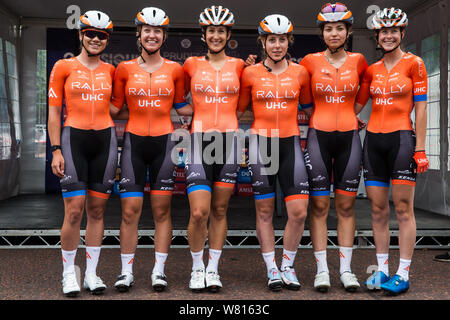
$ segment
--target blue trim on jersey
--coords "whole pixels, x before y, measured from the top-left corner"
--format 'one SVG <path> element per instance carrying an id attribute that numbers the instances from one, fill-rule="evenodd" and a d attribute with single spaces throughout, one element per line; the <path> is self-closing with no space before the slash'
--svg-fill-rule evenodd
<path id="1" fill-rule="evenodd" d="M 427 101 L 427 94 L 422 94 L 424 95 L 415 95 L 413 99 L 414 102 Z"/>
<path id="2" fill-rule="evenodd" d="M 369 181 L 365 181 L 365 185 L 368 186 L 387 187 L 389 187 L 389 183 L 377 181 L 373 181 L 367 180 Z"/>
<path id="3" fill-rule="evenodd" d="M 124 193 L 120 193 L 120 198 L 137 197 L 143 197 L 144 195 L 144 193 L 142 192 L 122 192 Z"/>
<path id="4" fill-rule="evenodd" d="M 310 191 L 310 196 L 328 196 L 330 195 L 330 191 L 328 190 L 324 190 L 326 191 Z"/>
<path id="5" fill-rule="evenodd" d="M 197 185 L 195 186 L 189 187 L 187 190 L 187 194 L 189 194 L 194 191 L 201 190 L 205 190 L 211 192 L 211 188 L 207 185 Z"/>
<path id="6" fill-rule="evenodd" d="M 179 103 L 175 103 L 173 104 L 174 108 L 178 110 L 179 109 L 183 108 L 184 107 L 189 103 L 186 102 L 183 102 Z"/>
<path id="7" fill-rule="evenodd" d="M 85 196 L 86 194 L 86 190 L 80 190 L 76 191 L 68 192 L 63 192 L 62 194 L 63 198 L 68 198 L 78 196 Z"/>
<path id="8" fill-rule="evenodd" d="M 274 193 L 270 193 L 268 194 L 258 195 L 254 195 L 254 199 L 257 200 L 267 199 L 275 197 L 276 194 Z"/>
<path id="9" fill-rule="evenodd" d="M 307 109 L 313 107 L 313 103 L 311 101 L 311 103 L 303 105 L 301 105 L 301 109 Z M 300 104 L 299 105 L 300 107 Z"/>

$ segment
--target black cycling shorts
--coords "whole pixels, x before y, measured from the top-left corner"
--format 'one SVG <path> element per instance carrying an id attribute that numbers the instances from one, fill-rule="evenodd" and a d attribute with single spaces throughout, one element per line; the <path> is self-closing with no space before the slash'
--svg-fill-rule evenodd
<path id="1" fill-rule="evenodd" d="M 300 143 L 300 136 L 294 136 L 283 138 L 271 137 L 267 137 L 251 133 L 249 143 L 249 149 L 248 166 L 252 181 L 252 187 L 255 200 L 265 199 L 275 197 L 276 180 L 277 176 L 286 202 L 292 200 L 309 198 L 309 187 L 308 178 L 305 166 L 304 158 Z"/>
<path id="2" fill-rule="evenodd" d="M 389 187 L 391 179 L 393 184 L 415 185 L 416 173 L 414 172 L 416 165 L 413 158 L 415 150 L 416 138 L 414 132 L 409 130 L 401 130 L 389 133 L 374 133 L 367 131 L 364 143 L 364 177 L 366 186 L 372 186 Z"/>
<path id="3" fill-rule="evenodd" d="M 171 195 L 173 190 L 176 172 L 175 165 L 172 160 L 171 153 L 176 142 L 171 140 L 171 134 L 156 136 L 141 136 L 126 132 L 124 136 L 124 144 L 121 156 L 120 191 L 121 198 L 132 197 L 143 197 L 147 176 L 147 167 L 149 171 L 150 193 L 153 195 Z"/>
<path id="4" fill-rule="evenodd" d="M 337 131 L 329 132 L 317 130 L 313 128 L 309 128 L 306 148 L 305 153 L 306 166 L 308 172 L 311 196 L 330 196 L 330 191 L 331 181 L 333 177 L 335 193 L 356 197 L 361 175 L 362 157 L 362 150 L 361 141 L 357 130 L 343 132 Z"/>
<path id="5" fill-rule="evenodd" d="M 83 130 L 70 127 L 63 127 L 61 139 L 61 148 L 65 163 L 65 176 L 60 181 L 63 197 L 66 198 L 88 194 L 97 197 L 108 199 L 114 185 L 117 168 L 117 159 L 118 155 L 117 146 L 117 140 L 114 126 L 101 130 Z"/>

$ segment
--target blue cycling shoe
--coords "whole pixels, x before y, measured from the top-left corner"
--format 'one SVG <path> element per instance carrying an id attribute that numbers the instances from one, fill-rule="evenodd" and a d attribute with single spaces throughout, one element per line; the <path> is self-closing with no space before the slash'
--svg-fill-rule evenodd
<path id="1" fill-rule="evenodd" d="M 381 284 L 388 282 L 391 278 L 383 272 L 381 271 L 377 271 L 371 275 L 365 282 L 364 284 L 365 284 L 368 290 L 380 290 L 381 288 Z"/>
<path id="2" fill-rule="evenodd" d="M 405 281 L 402 277 L 396 274 L 388 281 L 382 284 L 381 285 L 381 289 L 383 289 L 386 293 L 391 295 L 395 295 L 406 292 L 409 288 L 409 280 Z"/>

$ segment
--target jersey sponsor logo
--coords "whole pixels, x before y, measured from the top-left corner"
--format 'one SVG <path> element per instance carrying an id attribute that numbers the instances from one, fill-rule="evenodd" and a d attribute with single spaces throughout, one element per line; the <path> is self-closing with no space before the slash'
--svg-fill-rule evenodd
<path id="1" fill-rule="evenodd" d="M 338 89 L 338 87 L 336 86 L 326 85 L 321 83 L 317 83 L 316 86 L 316 91 L 328 93 L 346 93 L 355 91 L 355 87 L 356 89 L 358 84 L 355 83 L 355 84 L 344 85 L 342 89 Z"/>
<path id="2" fill-rule="evenodd" d="M 195 84 L 194 87 L 195 92 L 206 93 L 226 94 L 237 94 L 239 91 L 239 85 L 238 87 L 234 86 L 226 86 L 222 88 L 217 87 L 217 85 L 214 89 L 211 85 L 205 86 L 201 84 Z"/>
<path id="3" fill-rule="evenodd" d="M 110 84 L 103 82 L 100 83 L 100 87 L 95 87 L 97 86 L 93 85 L 92 86 L 87 83 L 76 82 L 72 82 L 71 85 L 72 89 L 80 89 L 92 91 L 106 90 L 110 90 L 112 87 Z"/>
<path id="4" fill-rule="evenodd" d="M 104 100 L 104 94 L 96 94 L 82 93 L 81 97 L 83 101 L 100 101 Z"/>
<path id="5" fill-rule="evenodd" d="M 49 91 L 49 98 L 58 98 L 56 94 L 53 89 L 54 88 L 50 88 Z"/>
<path id="6" fill-rule="evenodd" d="M 138 106 L 144 108 L 148 108 L 148 107 L 152 108 L 156 108 L 161 107 L 161 100 L 157 99 L 153 100 L 143 100 L 139 99 L 138 102 Z"/>
<path id="7" fill-rule="evenodd" d="M 414 88 L 414 93 L 415 95 L 419 93 L 424 94 L 427 92 L 425 87 L 421 87 L 417 88 Z"/>
<path id="8" fill-rule="evenodd" d="M 162 183 L 173 183 L 173 179 L 168 179 L 166 180 L 161 180 Z"/>
<path id="9" fill-rule="evenodd" d="M 67 181 L 72 179 L 72 176 L 70 175 L 65 175 L 64 177 L 60 179 L 60 183 L 62 183 L 67 182 Z"/>
<path id="10" fill-rule="evenodd" d="M 393 98 L 376 98 L 375 103 L 377 105 L 392 105 L 393 103 Z"/>
<path id="11" fill-rule="evenodd" d="M 283 101 L 284 102 L 266 102 L 266 108 L 270 110 L 271 109 L 287 109 L 287 102 Z"/>
<path id="12" fill-rule="evenodd" d="M 326 103 L 335 104 L 341 103 L 345 103 L 345 96 L 334 97 L 332 96 L 326 96 L 325 99 Z"/>
<path id="13" fill-rule="evenodd" d="M 382 87 L 371 86 L 370 89 L 371 92 L 374 96 L 375 94 L 384 95 L 393 94 L 402 93 L 404 88 L 406 87 L 406 84 L 402 85 L 397 85 L 399 84 L 387 87 L 380 88 Z"/>
<path id="14" fill-rule="evenodd" d="M 396 178 L 399 180 L 404 180 L 415 181 L 415 178 L 414 177 L 404 176 L 406 175 L 401 175 Z"/>
<path id="15" fill-rule="evenodd" d="M 279 92 L 280 91 L 266 91 L 262 90 L 256 92 L 256 98 L 259 99 L 268 99 L 272 98 L 279 99 L 292 99 L 297 97 L 299 93 L 298 91 L 292 90 L 287 90 Z"/>
<path id="16" fill-rule="evenodd" d="M 260 181 L 257 181 L 253 183 L 252 186 L 255 187 L 259 186 L 264 184 L 264 183 Z"/>
<path id="17" fill-rule="evenodd" d="M 140 88 L 141 89 L 135 88 L 130 88 L 128 89 L 129 95 L 140 96 L 150 97 L 165 96 L 170 96 L 173 90 L 174 89 L 166 88 L 157 88 L 159 89 L 155 91 L 157 92 L 152 93 L 150 89 L 146 89 Z"/>
<path id="18" fill-rule="evenodd" d="M 215 103 L 224 104 L 228 103 L 228 98 L 227 96 L 221 97 L 217 97 L 205 96 L 205 103 Z"/>

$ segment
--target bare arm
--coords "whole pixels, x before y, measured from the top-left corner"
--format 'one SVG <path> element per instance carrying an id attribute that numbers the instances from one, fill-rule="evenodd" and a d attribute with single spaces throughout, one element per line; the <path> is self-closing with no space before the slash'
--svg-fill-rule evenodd
<path id="1" fill-rule="evenodd" d="M 415 117 L 416 145 L 416 150 L 425 150 L 426 131 L 427 125 L 427 111 L 426 107 L 427 103 L 426 101 L 417 101 L 419 102 L 415 102 L 414 106 L 415 112 Z"/>

